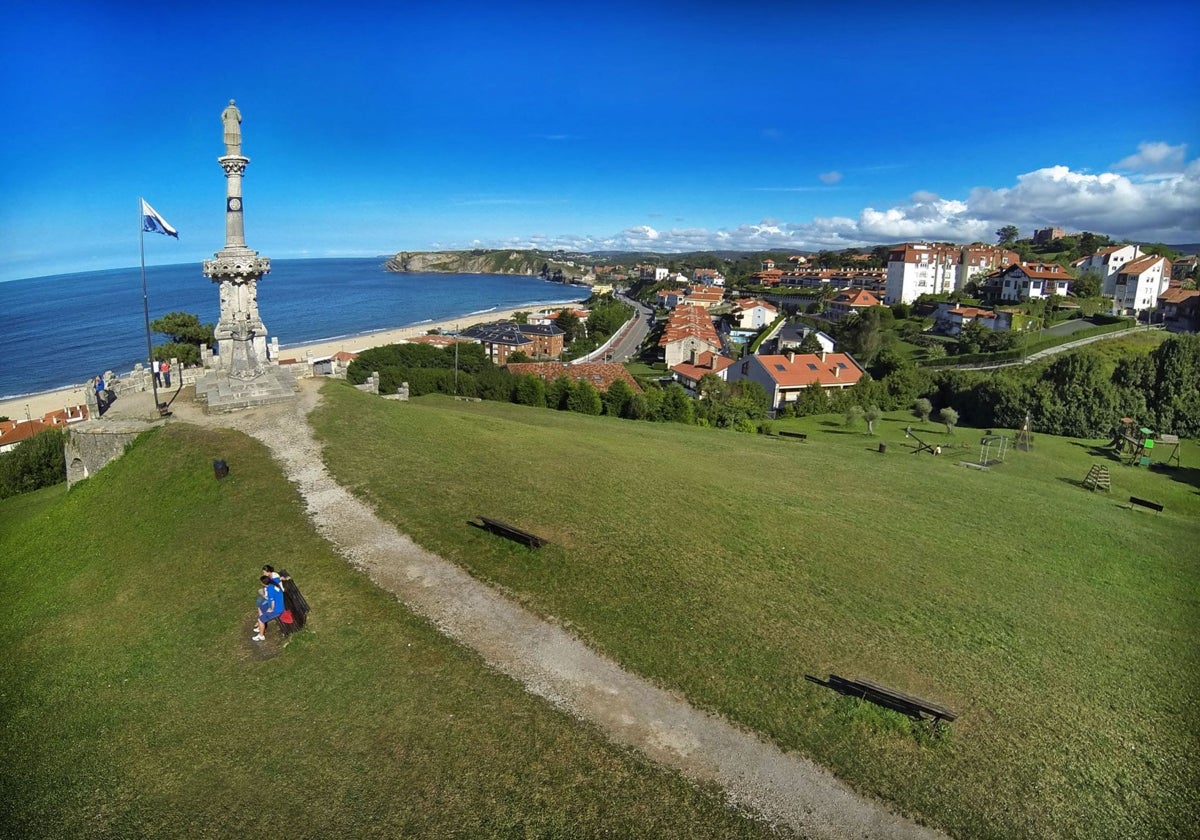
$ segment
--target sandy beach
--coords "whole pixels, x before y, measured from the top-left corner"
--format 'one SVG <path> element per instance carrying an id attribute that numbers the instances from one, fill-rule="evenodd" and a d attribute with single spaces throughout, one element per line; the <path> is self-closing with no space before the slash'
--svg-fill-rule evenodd
<path id="1" fill-rule="evenodd" d="M 341 351 L 356 352 L 425 334 L 434 329 L 441 331 L 463 329 L 475 324 L 510 319 L 517 311 L 539 311 L 558 307 L 534 306 L 491 311 L 435 322 L 348 336 L 321 342 L 294 345 L 288 344 L 280 337 L 280 358 L 302 360 L 326 357 Z M 46 413 L 85 403 L 86 382 L 64 388 L 0 401 L 0 417 L 6 416 L 12 420 L 41 419 Z M 122 376 L 129 371 L 114 371 Z"/>

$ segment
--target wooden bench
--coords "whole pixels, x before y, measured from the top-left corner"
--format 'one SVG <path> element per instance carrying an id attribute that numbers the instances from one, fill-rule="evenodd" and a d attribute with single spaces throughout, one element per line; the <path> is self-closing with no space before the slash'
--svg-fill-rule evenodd
<path id="1" fill-rule="evenodd" d="M 548 540 L 503 522 L 483 516 L 479 516 L 480 524 L 470 520 L 468 524 L 525 545 L 531 548 L 539 548 L 546 544 Z"/>
<path id="2" fill-rule="evenodd" d="M 803 441 L 807 441 L 807 434 L 805 433 L 786 431 L 779 431 L 778 434 L 782 437 L 786 437 L 795 438 Z"/>
<path id="3" fill-rule="evenodd" d="M 881 706 L 892 709 L 917 720 L 924 720 L 927 714 L 935 726 L 945 722 L 953 722 L 958 714 L 945 707 L 865 679 L 852 680 L 831 674 L 825 682 L 811 675 L 805 675 L 805 679 L 848 696 L 855 696 Z"/>
<path id="4" fill-rule="evenodd" d="M 1160 513 L 1164 510 L 1164 505 L 1151 501 L 1131 496 L 1129 499 L 1131 511 L 1136 506 L 1142 506 Z"/>

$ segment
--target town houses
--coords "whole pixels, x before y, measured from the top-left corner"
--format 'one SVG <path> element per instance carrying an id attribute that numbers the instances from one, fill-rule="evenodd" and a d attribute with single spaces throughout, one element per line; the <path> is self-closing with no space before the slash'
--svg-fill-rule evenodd
<path id="1" fill-rule="evenodd" d="M 946 244 L 907 243 L 888 252 L 884 303 L 911 303 L 922 295 L 948 294 L 960 289 L 975 278 L 1020 262 L 1018 253 L 997 246 L 975 245 L 962 246 Z"/>

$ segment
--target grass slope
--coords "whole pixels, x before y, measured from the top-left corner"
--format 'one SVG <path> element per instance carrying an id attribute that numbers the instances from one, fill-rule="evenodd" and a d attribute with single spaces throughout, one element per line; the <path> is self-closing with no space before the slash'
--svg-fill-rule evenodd
<path id="1" fill-rule="evenodd" d="M 947 448 L 943 457 L 913 456 L 901 430 L 912 418 L 889 417 L 873 439 L 824 417 L 780 424 L 809 432 L 808 444 L 673 425 L 624 422 L 493 403 L 460 403 L 436 396 L 405 403 L 381 401 L 334 382 L 314 417 L 332 472 L 418 541 L 558 621 L 632 669 L 823 763 L 856 785 L 965 838 L 1188 837 L 1198 819 L 1195 708 L 1200 696 L 1197 543 L 1200 538 L 1200 471 L 1193 467 L 1166 473 L 1112 464 L 1113 492 L 1095 494 L 1078 486 L 1092 464 L 1105 461 L 1093 443 L 1038 436 L 1033 452 L 1012 452 L 1004 465 L 982 473 L 956 465 L 978 457 L 977 432 L 928 426 L 919 433 Z M 868 677 L 948 705 L 962 716 L 939 740 L 900 716 L 843 698 L 802 679 L 828 673 Z M 475 514 L 494 516 L 551 539 L 551 545 L 535 553 L 463 525 Z M 1122 505 L 1130 494 L 1165 503 L 1161 516 Z M 1183 463 L 1194 464 L 1200 452 L 1189 444 Z"/>
<path id="2" fill-rule="evenodd" d="M 767 830 L 729 811 L 714 792 L 701 792 L 554 711 L 413 616 L 334 555 L 307 523 L 300 500 L 261 447 L 244 436 L 173 425 L 143 437 L 125 456 L 67 494 L 61 486 L 0 502 L 0 742 L 0 836 L 17 838 L 258 837 L 758 837 Z M 283 646 L 273 637 L 261 647 L 249 641 L 256 576 L 263 562 L 292 571 L 314 607 L 309 630 Z M 231 475 L 216 482 L 210 464 L 216 456 L 228 460 Z"/>

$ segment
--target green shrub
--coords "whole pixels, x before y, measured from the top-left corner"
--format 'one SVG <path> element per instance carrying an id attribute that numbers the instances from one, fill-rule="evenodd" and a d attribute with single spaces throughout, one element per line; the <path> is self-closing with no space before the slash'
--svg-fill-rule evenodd
<path id="1" fill-rule="evenodd" d="M 5 498 L 56 484 L 65 481 L 64 432 L 55 427 L 43 431 L 17 445 L 11 452 L 0 454 L 0 498 Z"/>

